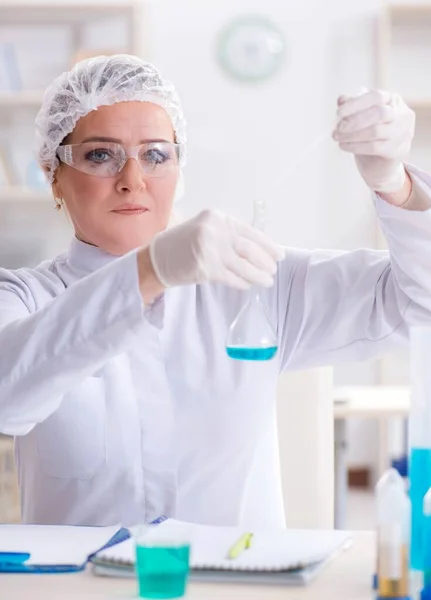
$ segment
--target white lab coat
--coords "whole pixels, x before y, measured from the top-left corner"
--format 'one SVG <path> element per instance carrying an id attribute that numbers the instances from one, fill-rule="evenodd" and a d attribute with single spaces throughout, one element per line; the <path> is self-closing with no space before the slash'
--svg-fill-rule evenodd
<path id="1" fill-rule="evenodd" d="M 278 335 L 279 351 L 276 359 L 261 364 L 229 360 L 225 351 L 226 330 L 244 302 L 245 293 L 214 284 L 169 289 L 153 306 L 144 308 L 139 291 L 135 251 L 117 259 L 74 238 L 69 252 L 34 269 L 0 270 L 0 432 L 16 436 L 16 455 L 24 522 L 96 525 L 150 521 L 162 514 L 209 524 L 283 525 L 284 521 L 276 437 L 275 404 L 277 377 L 281 370 L 369 358 L 407 339 L 408 325 L 431 320 L 431 211 L 413 212 L 393 207 L 376 197 L 376 207 L 389 244 L 391 260 L 385 252 L 362 250 L 350 252 L 288 250 L 286 259 L 280 264 L 275 286 L 262 295 Z M 431 198 L 431 178 L 419 173 L 424 193 Z"/>

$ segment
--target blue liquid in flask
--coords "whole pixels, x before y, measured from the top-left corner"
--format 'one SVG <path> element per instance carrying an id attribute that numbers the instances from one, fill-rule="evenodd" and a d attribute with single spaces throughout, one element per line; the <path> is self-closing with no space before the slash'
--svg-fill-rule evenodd
<path id="1" fill-rule="evenodd" d="M 424 497 L 431 486 L 431 448 L 412 448 L 410 456 L 409 476 L 410 482 L 410 492 L 409 492 L 412 508 L 411 550 L 410 560 L 412 569 L 417 570 L 422 570 L 423 566 L 423 546 L 422 542 L 425 524 L 425 518 L 423 512 L 423 505 Z"/>
<path id="2" fill-rule="evenodd" d="M 254 348 L 250 348 L 237 346 L 227 346 L 226 349 L 227 353 L 230 358 L 238 360 L 259 361 L 263 361 L 270 360 L 274 357 L 277 352 L 277 346 L 265 347 L 260 348 L 258 347 Z"/>
<path id="3" fill-rule="evenodd" d="M 267 361 L 273 359 L 277 352 L 278 347 L 276 334 L 266 314 L 265 308 L 260 299 L 258 292 L 256 291 L 249 297 L 248 301 L 230 327 L 225 345 L 227 354 L 232 359 L 246 361 Z"/>

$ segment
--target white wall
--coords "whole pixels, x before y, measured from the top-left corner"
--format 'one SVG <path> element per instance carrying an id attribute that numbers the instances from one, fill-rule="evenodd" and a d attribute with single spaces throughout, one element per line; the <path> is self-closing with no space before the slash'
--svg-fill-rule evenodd
<path id="1" fill-rule="evenodd" d="M 253 195 L 269 195 L 270 207 L 269 231 L 283 243 L 306 247 L 341 245 L 351 247 L 372 242 L 374 224 L 366 190 L 357 177 L 350 157 L 341 154 L 329 137 L 303 163 L 286 182 L 281 176 L 295 158 L 325 131 L 330 132 L 335 120 L 335 103 L 338 93 L 356 90 L 361 85 L 373 85 L 372 51 L 374 12 L 363 2 L 360 10 L 352 6 L 351 13 L 333 19 L 331 15 L 339 3 L 333 0 L 322 10 L 317 0 L 299 3 L 295 0 L 243 1 L 222 0 L 210 5 L 199 0 L 161 0 L 150 3 L 149 56 L 179 88 L 189 125 L 189 166 L 187 172 L 187 200 L 184 208 L 190 215 L 208 204 L 249 219 Z M 283 71 L 266 85 L 255 86 L 236 84 L 224 75 L 216 61 L 214 47 L 216 34 L 232 17 L 253 12 L 261 13 L 273 19 L 284 30 L 288 48 L 288 63 Z M 350 190 L 346 198 L 343 190 Z"/>
<path id="2" fill-rule="evenodd" d="M 189 125 L 189 166 L 187 170 L 187 202 L 184 207 L 188 214 L 196 212 L 204 206 L 213 206 L 247 219 L 251 217 L 252 197 L 264 193 L 270 205 L 269 230 L 282 242 L 298 245 L 314 245 L 326 237 L 326 219 L 323 200 L 325 194 L 323 188 L 325 156 L 322 151 L 316 151 L 290 181 L 277 183 L 286 167 L 317 135 L 331 127 L 330 99 L 324 94 L 326 62 L 322 48 L 326 53 L 327 31 L 318 26 L 317 20 L 308 21 L 314 0 L 307 3 L 271 1 L 234 2 L 225 0 L 210 4 L 196 0 L 163 0 L 151 3 L 150 28 L 150 58 L 176 83 L 182 98 Z M 289 66 L 272 81 L 262 86 L 238 85 L 227 78 L 218 66 L 215 56 L 215 38 L 220 29 L 236 14 L 256 11 L 272 17 L 286 33 Z M 306 194 L 301 193 L 301 181 L 306 173 L 306 167 L 313 164 L 316 176 L 310 181 Z M 312 197 L 313 219 L 306 219 L 311 212 L 308 197 Z M 328 149 L 328 143 L 321 147 Z"/>

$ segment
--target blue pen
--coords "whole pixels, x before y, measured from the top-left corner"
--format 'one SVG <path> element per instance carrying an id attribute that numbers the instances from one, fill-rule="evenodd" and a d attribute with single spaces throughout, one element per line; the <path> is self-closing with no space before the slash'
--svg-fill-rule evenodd
<path id="1" fill-rule="evenodd" d="M 152 525 L 157 525 L 167 520 L 169 518 L 167 517 L 168 516 L 162 515 L 160 516 L 154 520 L 149 523 Z"/>

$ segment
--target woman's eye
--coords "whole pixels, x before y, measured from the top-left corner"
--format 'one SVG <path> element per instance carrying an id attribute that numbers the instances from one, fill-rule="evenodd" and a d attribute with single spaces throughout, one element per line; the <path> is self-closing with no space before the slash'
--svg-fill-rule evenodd
<path id="1" fill-rule="evenodd" d="M 91 151 L 86 154 L 86 159 L 91 161 L 94 162 L 104 162 L 112 157 L 111 153 L 107 150 L 103 149 L 96 149 Z"/>
<path id="2" fill-rule="evenodd" d="M 169 154 L 165 153 L 158 149 L 150 149 L 145 152 L 143 156 L 144 160 L 152 164 L 161 164 L 165 162 L 169 159 Z"/>

